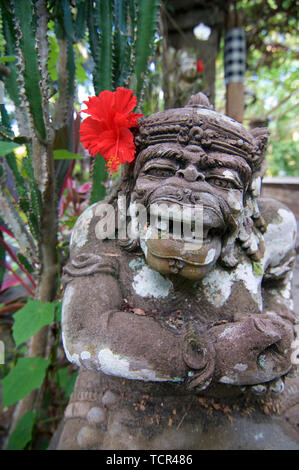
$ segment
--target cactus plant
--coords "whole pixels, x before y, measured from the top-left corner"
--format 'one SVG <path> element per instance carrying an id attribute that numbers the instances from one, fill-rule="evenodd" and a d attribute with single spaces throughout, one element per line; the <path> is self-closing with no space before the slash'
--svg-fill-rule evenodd
<path id="1" fill-rule="evenodd" d="M 7 228 L 18 242 L 19 252 L 14 260 L 29 273 L 36 284 L 35 298 L 43 302 L 54 301 L 57 291 L 58 264 L 57 255 L 58 198 L 71 163 L 69 159 L 54 160 L 55 149 L 74 152 L 73 119 L 76 79 L 76 62 L 74 44 L 82 40 L 87 41 L 94 66 L 92 76 L 95 95 L 106 89 L 113 90 L 120 86 L 130 87 L 141 99 L 148 58 L 153 50 L 159 5 L 158 0 L 2 0 L 0 6 L 0 37 L 5 40 L 4 55 L 10 58 L 0 70 L 0 80 L 4 82 L 5 92 L 15 107 L 15 117 L 18 123 L 19 135 L 14 134 L 5 106 L 1 103 L 0 141 L 26 145 L 26 155 L 20 163 L 12 152 L 0 154 L 0 214 Z M 96 158 L 93 167 L 91 203 L 105 196 L 104 182 L 107 177 L 102 158 Z M 29 341 L 28 356 L 44 356 L 46 351 L 47 329 L 43 328 Z M 12 425 L 13 430 L 20 418 L 29 410 L 34 408 L 36 395 L 31 393 L 17 405 Z M 59 53 L 57 64 L 57 79 L 54 83 L 49 70 L 49 35 L 58 45 Z M 15 194 L 9 193 L 6 183 L 8 170 L 14 179 Z M 4 251 L 1 243 L 0 260 L 4 263 Z M 0 271 L 0 283 L 3 277 L 3 265 Z"/>

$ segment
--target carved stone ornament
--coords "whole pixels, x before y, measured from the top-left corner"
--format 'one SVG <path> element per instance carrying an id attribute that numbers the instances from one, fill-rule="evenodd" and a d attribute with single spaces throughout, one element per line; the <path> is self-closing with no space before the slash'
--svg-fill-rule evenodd
<path id="1" fill-rule="evenodd" d="M 54 448 L 63 449 L 299 449 L 298 432 L 299 383 L 296 375 L 298 344 L 291 294 L 291 280 L 295 257 L 296 220 L 289 209 L 277 200 L 259 198 L 268 133 L 264 127 L 248 131 L 239 123 L 213 110 L 206 97 L 200 93 L 193 96 L 185 107 L 167 110 L 140 120 L 135 139 L 137 150 L 136 159 L 127 169 L 117 195 L 111 203 L 102 200 L 86 209 L 75 224 L 70 243 L 70 260 L 64 270 L 65 287 L 62 318 L 63 344 L 68 360 L 81 369 Z"/>

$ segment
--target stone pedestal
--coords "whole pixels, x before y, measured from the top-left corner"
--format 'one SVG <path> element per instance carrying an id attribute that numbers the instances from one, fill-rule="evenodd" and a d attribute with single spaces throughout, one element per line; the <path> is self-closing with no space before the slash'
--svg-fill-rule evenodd
<path id="1" fill-rule="evenodd" d="M 285 392 L 280 397 L 268 393 L 262 398 L 235 387 L 225 387 L 225 397 L 223 397 L 224 388 L 218 386 L 206 393 L 196 394 L 186 391 L 183 385 L 143 383 L 105 376 L 104 374 L 80 370 L 75 389 L 65 413 L 65 418 L 51 445 L 51 449 L 64 450 L 95 449 L 100 450 L 268 450 L 299 450 L 299 436 L 298 432 L 299 404 L 298 406 L 299 379 L 287 379 Z"/>

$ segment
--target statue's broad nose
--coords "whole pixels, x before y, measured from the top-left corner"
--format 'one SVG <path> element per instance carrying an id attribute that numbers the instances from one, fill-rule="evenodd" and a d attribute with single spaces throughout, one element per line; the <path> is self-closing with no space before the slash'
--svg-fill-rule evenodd
<path id="1" fill-rule="evenodd" d="M 178 169 L 177 175 L 179 176 L 183 176 L 186 181 L 189 182 L 194 182 L 200 180 L 204 180 L 205 178 L 204 174 L 198 171 L 196 167 L 195 166 L 191 164 L 192 165 L 188 165 L 187 168 L 179 170 Z"/>

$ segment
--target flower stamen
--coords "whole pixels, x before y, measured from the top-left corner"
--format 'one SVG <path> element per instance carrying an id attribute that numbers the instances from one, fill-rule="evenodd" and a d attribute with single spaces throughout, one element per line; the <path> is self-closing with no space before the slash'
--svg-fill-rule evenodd
<path id="1" fill-rule="evenodd" d="M 118 171 L 120 166 L 120 162 L 118 158 L 115 156 L 111 156 L 107 162 L 106 165 L 106 171 L 108 171 L 112 174 L 117 172 Z"/>

